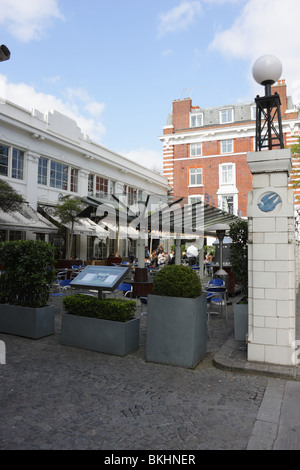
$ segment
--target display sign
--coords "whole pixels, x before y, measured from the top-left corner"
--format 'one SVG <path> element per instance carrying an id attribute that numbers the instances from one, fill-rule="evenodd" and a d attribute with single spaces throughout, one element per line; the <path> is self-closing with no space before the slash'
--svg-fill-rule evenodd
<path id="1" fill-rule="evenodd" d="M 74 287 L 88 288 L 102 290 L 114 290 L 121 282 L 123 280 L 130 269 L 129 267 L 109 266 L 98 266 L 90 265 L 85 268 L 71 281 L 70 285 Z"/>

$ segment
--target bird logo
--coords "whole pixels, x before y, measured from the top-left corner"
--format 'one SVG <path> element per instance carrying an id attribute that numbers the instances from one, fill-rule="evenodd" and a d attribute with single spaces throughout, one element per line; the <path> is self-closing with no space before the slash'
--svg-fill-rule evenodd
<path id="1" fill-rule="evenodd" d="M 261 197 L 260 202 L 257 204 L 260 210 L 264 212 L 269 212 L 273 211 L 278 204 L 282 202 L 281 198 L 277 193 L 273 192 L 270 192 Z"/>

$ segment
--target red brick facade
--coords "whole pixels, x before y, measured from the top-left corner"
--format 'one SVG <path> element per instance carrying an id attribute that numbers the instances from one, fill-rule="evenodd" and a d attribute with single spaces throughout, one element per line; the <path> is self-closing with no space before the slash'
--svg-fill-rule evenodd
<path id="1" fill-rule="evenodd" d="M 248 192 L 252 189 L 252 176 L 247 163 L 247 152 L 255 150 L 255 103 L 224 106 L 217 108 L 201 108 L 197 106 L 193 106 L 190 98 L 173 101 L 172 115 L 164 129 L 160 139 L 163 143 L 163 173 L 168 179 L 172 189 L 170 194 L 176 197 L 198 197 L 211 204 L 233 212 L 241 216 L 246 216 Z M 272 87 L 272 95 L 276 92 L 280 95 L 282 120 L 285 146 L 289 146 L 296 142 L 299 135 L 299 129 L 300 121 L 296 110 L 287 96 L 287 88 L 284 80 L 280 80 L 277 84 Z M 230 122 L 220 123 L 223 110 L 225 119 Z M 195 115 L 199 115 L 200 121 L 195 121 Z"/>

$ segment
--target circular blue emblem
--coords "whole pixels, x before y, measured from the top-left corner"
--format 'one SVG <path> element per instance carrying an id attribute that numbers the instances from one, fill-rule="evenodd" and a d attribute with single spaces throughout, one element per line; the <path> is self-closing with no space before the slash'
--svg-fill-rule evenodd
<path id="1" fill-rule="evenodd" d="M 266 193 L 262 196 L 261 197 L 257 205 L 258 205 L 259 209 L 264 212 L 269 212 L 273 211 L 276 207 L 276 206 L 282 202 L 282 201 L 281 197 L 276 193 L 271 191 Z"/>

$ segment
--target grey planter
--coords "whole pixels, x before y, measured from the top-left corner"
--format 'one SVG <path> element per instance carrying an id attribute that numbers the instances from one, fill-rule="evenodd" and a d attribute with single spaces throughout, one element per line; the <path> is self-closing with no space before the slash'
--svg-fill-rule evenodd
<path id="1" fill-rule="evenodd" d="M 207 351 L 207 300 L 206 293 L 201 296 L 196 298 L 184 298 L 153 295 L 148 295 L 147 317 L 146 356 L 146 360 L 152 362 L 190 368 L 195 368 L 198 363 L 203 359 Z"/>
<path id="2" fill-rule="evenodd" d="M 54 334 L 54 306 L 48 306 L 40 308 L 34 308 L 4 304 L 0 304 L 0 331 L 3 333 L 26 337 L 34 339 L 42 338 L 43 337 Z"/>
<path id="3" fill-rule="evenodd" d="M 234 336 L 236 341 L 246 341 L 246 337 L 248 333 L 248 304 L 247 304 L 238 303 L 234 304 Z"/>
<path id="4" fill-rule="evenodd" d="M 62 326 L 61 343 L 66 345 L 94 351 L 108 354 L 124 356 L 139 348 L 139 320 L 138 318 L 125 322 L 114 321 L 92 318 L 63 313 L 62 316 Z"/>

